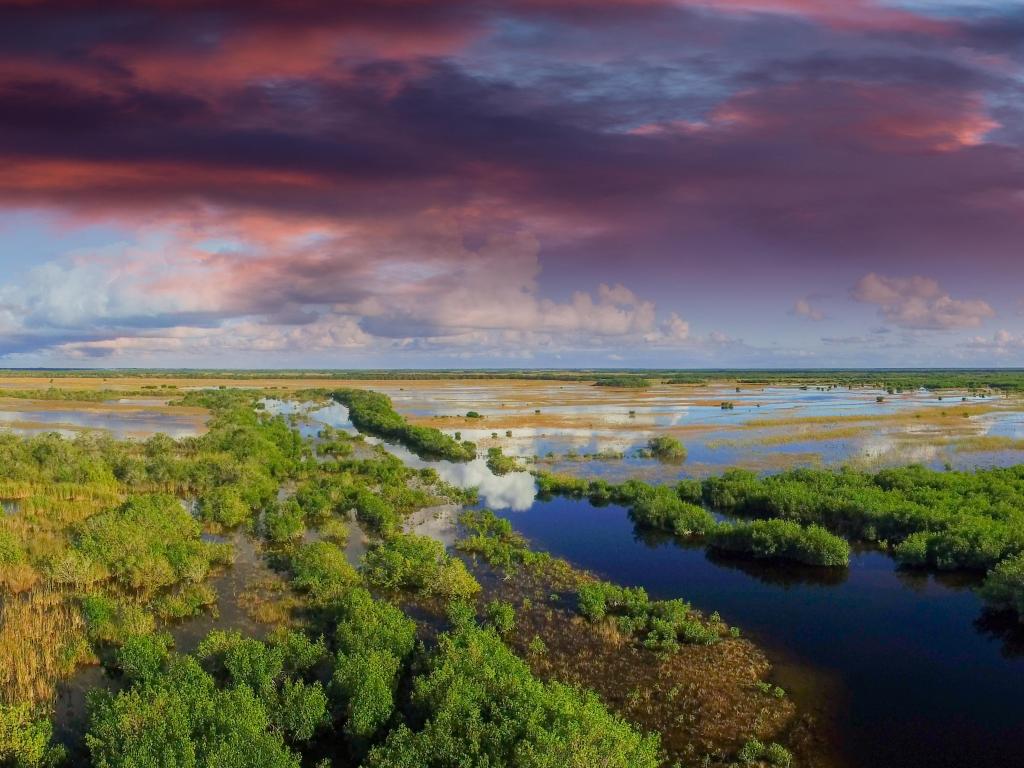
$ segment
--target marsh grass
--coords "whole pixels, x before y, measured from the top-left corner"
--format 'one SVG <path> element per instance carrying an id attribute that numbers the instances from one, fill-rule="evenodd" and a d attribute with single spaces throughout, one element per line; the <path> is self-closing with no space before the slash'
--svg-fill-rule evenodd
<path id="1" fill-rule="evenodd" d="M 731 448 L 764 447 L 786 445 L 804 442 L 811 442 L 837 440 L 856 438 L 875 431 L 871 425 L 854 425 L 838 427 L 828 427 L 819 430 L 809 429 L 782 432 L 747 438 L 723 438 L 706 442 L 707 448 L 716 449 L 727 447 Z"/>
<path id="2" fill-rule="evenodd" d="M 979 416 L 1006 410 L 997 405 L 983 404 L 975 405 L 971 404 L 946 408 L 935 406 L 923 407 L 916 410 L 882 414 L 877 413 L 834 415 L 804 416 L 752 419 L 739 425 L 739 429 L 749 429 L 811 425 L 870 423 L 903 423 L 910 424 L 922 422 L 937 423 L 953 422 L 968 417 Z"/>
<path id="3" fill-rule="evenodd" d="M 977 452 L 1016 451 L 1024 451 L 1024 440 L 1001 435 L 977 435 L 964 438 L 950 438 L 940 441 L 940 444 L 949 445 L 958 453 Z"/>
<path id="4" fill-rule="evenodd" d="M 747 639 L 726 637 L 714 645 L 683 645 L 671 653 L 660 653 L 643 647 L 619 630 L 613 620 L 591 623 L 574 612 L 572 596 L 558 590 L 566 587 L 564 571 L 558 584 L 552 584 L 543 570 L 521 569 L 499 575 L 480 561 L 471 568 L 484 586 L 483 600 L 504 600 L 516 607 L 516 625 L 506 638 L 513 649 L 528 661 L 534 674 L 546 680 L 555 680 L 592 689 L 614 711 L 644 729 L 659 732 L 669 763 L 698 764 L 707 756 L 709 765 L 727 765 L 746 740 L 739 734 L 749 734 L 766 741 L 783 740 L 794 719 L 795 707 L 789 699 L 763 695 L 757 686 L 772 669 L 765 655 Z M 579 583 L 591 581 L 593 576 L 573 569 L 571 577 Z M 543 641 L 543 652 L 530 651 L 538 636 Z M 552 591 L 560 600 L 551 601 Z"/>
<path id="5" fill-rule="evenodd" d="M 52 700 L 57 682 L 71 674 L 78 664 L 89 660 L 92 656 L 85 635 L 85 624 L 77 607 L 66 592 L 37 589 L 25 595 L 4 595 L 0 600 L 0 657 L 5 661 L 0 666 L 0 701 L 8 705 L 21 702 L 46 703 Z"/>
<path id="6" fill-rule="evenodd" d="M 248 617 L 257 623 L 272 626 L 291 626 L 295 624 L 295 613 L 304 605 L 291 591 L 288 582 L 278 575 L 276 575 L 259 581 L 251 585 L 237 595 L 237 601 Z"/>

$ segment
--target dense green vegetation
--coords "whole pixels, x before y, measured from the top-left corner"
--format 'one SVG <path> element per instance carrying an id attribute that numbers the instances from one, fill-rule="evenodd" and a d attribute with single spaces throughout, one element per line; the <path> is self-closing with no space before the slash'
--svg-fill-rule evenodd
<path id="1" fill-rule="evenodd" d="M 990 571 L 981 589 L 982 596 L 989 604 L 998 609 L 1014 611 L 1020 621 L 1024 624 L 1024 552 L 1010 557 L 1002 561 Z"/>
<path id="2" fill-rule="evenodd" d="M 300 634 L 289 634 L 269 643 L 244 638 L 236 633 L 212 633 L 201 645 L 196 657 L 150 654 L 143 664 L 125 664 L 131 684 L 127 690 L 114 694 L 99 690 L 89 698 L 90 719 L 86 742 L 96 768 L 124 768 L 154 765 L 264 766 L 297 767 L 302 763 L 294 747 L 309 741 L 328 722 L 327 699 L 321 683 L 304 679 L 325 650 Z M 122 651 L 122 664 L 130 653 L 138 658 L 138 649 L 127 645 Z M 208 661 L 205 669 L 199 659 Z"/>
<path id="3" fill-rule="evenodd" d="M 463 461 L 475 458 L 476 453 L 475 446 L 470 442 L 458 442 L 435 428 L 411 425 L 393 409 L 390 398 L 383 394 L 367 390 L 351 389 L 339 389 L 332 392 L 333 398 L 348 408 L 351 421 L 360 430 L 376 436 L 397 441 L 423 458 L 440 458 L 455 461 Z"/>
<path id="4" fill-rule="evenodd" d="M 466 625 L 440 637 L 436 651 L 429 657 L 425 671 L 414 679 L 408 723 L 392 731 L 383 744 L 370 750 L 365 768 L 448 768 L 452 766 L 493 766 L 497 768 L 547 768 L 560 765 L 601 766 L 608 768 L 655 768 L 661 764 L 657 737 L 641 735 L 623 720 L 610 714 L 595 696 L 556 682 L 544 683 L 534 678 L 525 662 L 509 651 L 495 631 Z"/>
<path id="5" fill-rule="evenodd" d="M 681 462 L 685 460 L 687 456 L 687 452 L 685 447 L 679 440 L 667 435 L 663 435 L 652 438 L 648 441 L 647 447 L 645 453 L 660 460 L 670 462 Z"/>
<path id="6" fill-rule="evenodd" d="M 81 663 L 103 663 L 114 684 L 90 696 L 87 754 L 73 754 L 74 763 L 107 766 L 175 765 L 370 766 L 665 766 L 680 756 L 644 730 L 676 734 L 683 716 L 663 702 L 643 702 L 651 687 L 617 693 L 595 681 L 620 663 L 625 679 L 645 666 L 683 669 L 705 654 L 732 654 L 746 642 L 715 615 L 705 618 L 682 600 L 653 600 L 644 592 L 598 580 L 530 546 L 507 521 L 485 510 L 464 511 L 454 554 L 436 540 L 408 532 L 411 512 L 444 501 L 474 502 L 473 494 L 444 485 L 433 470 L 412 470 L 380 448 L 362 444 L 340 432 L 325 429 L 314 443 L 300 439 L 293 420 L 269 415 L 256 406 L 266 390 L 213 390 L 187 393 L 180 402 L 210 409 L 209 432 L 197 438 L 121 442 L 96 434 L 77 438 L 0 436 L 0 498 L 19 500 L 18 513 L 0 517 L 0 651 L 13 662 L 0 675 L 0 764 L 51 765 L 60 760 L 46 715 L 53 690 L 36 682 L 65 678 Z M 803 470 L 766 478 L 742 472 L 669 486 L 537 475 L 539 490 L 625 505 L 637 526 L 693 538 L 717 550 L 831 567 L 847 563 L 850 540 L 880 543 L 906 564 L 989 571 L 982 593 L 993 607 L 1024 613 L 1024 473 L 1017 468 L 963 473 L 906 468 L 873 473 Z M 255 608 L 285 627 L 259 639 L 228 631 L 213 632 L 192 655 L 176 652 L 170 629 L 218 602 L 210 579 L 228 568 L 240 540 L 254 542 L 274 575 Z M 463 461 L 476 451 L 438 432 L 409 426 L 382 395 L 346 389 L 354 424 L 404 443 L 421 455 Z M 772 730 L 736 729 L 711 763 L 790 765 L 791 758 Z M 60 619 L 35 627 L 20 607 L 44 598 Z M 518 469 L 515 460 L 492 448 L 487 464 L 497 473 Z M 659 705 L 681 718 L 650 723 L 637 714 Z M 361 561 L 342 548 L 351 536 L 370 538 Z M 44 647 L 46 659 L 21 664 L 26 647 Z M 716 524 L 711 507 L 751 520 Z M 744 683 L 759 708 L 773 696 Z M 673 696 L 707 696 L 697 685 Z"/>
<path id="7" fill-rule="evenodd" d="M 471 598 L 480 590 L 480 586 L 467 571 L 462 561 L 449 555 L 442 543 L 434 539 L 413 534 L 396 534 L 375 546 L 364 557 L 363 576 L 370 585 L 378 589 L 391 592 L 410 590 L 418 594 L 446 599 Z"/>
<path id="8" fill-rule="evenodd" d="M 594 382 L 595 386 L 621 388 L 630 388 L 638 389 L 650 387 L 651 383 L 650 380 L 637 375 L 618 375 L 599 378 Z"/>
<path id="9" fill-rule="evenodd" d="M 488 449 L 487 459 L 486 463 L 489 469 L 497 475 L 504 475 L 513 471 L 517 471 L 522 469 L 515 457 L 505 455 L 500 447 L 493 447 Z"/>
<path id="10" fill-rule="evenodd" d="M 946 569 L 990 569 L 1003 559 L 1024 549 L 1024 466 L 968 472 L 940 472 L 914 466 L 869 473 L 853 471 L 800 470 L 764 477 L 736 469 L 704 482 L 705 500 L 716 508 L 739 515 L 755 517 L 776 517 L 820 525 L 854 540 L 889 543 L 897 560 L 907 565 Z"/>
<path id="11" fill-rule="evenodd" d="M 596 581 L 580 587 L 578 593 L 579 612 L 594 622 L 610 618 L 622 634 L 639 638 L 646 648 L 662 651 L 675 651 L 681 643 L 711 645 L 718 642 L 726 628 L 715 614 L 707 624 L 694 613 L 690 605 L 682 600 L 651 601 L 644 589 L 622 587 L 603 581 Z"/>
<path id="12" fill-rule="evenodd" d="M 708 546 L 718 550 L 748 554 L 756 558 L 788 560 L 815 566 L 847 566 L 849 561 L 849 546 L 845 540 L 816 525 L 804 527 L 790 520 L 772 519 L 730 524 L 726 523 L 718 525 L 708 533 Z"/>
<path id="13" fill-rule="evenodd" d="M 472 500 L 474 495 L 445 486 L 432 470 L 412 470 L 379 448 L 357 459 L 341 434 L 327 436 L 337 447 L 318 460 L 285 419 L 256 408 L 260 392 L 215 390 L 186 394 L 182 402 L 211 409 L 210 430 L 199 438 L 121 442 L 94 435 L 70 441 L 51 435 L 25 439 L 0 434 L 2 497 L 20 499 L 19 514 L 0 518 L 0 570 L 10 583 L 19 578 L 34 595 L 44 583 L 73 626 L 80 616 L 82 639 L 119 682 L 90 693 L 84 752 L 73 759 L 105 768 L 151 766 L 449 765 L 546 766 L 554 756 L 583 765 L 657 766 L 663 763 L 656 736 L 645 735 L 611 712 L 589 691 L 538 679 L 499 637 L 516 627 L 516 610 L 508 603 L 493 599 L 482 609 L 488 628 L 476 624 L 478 584 L 464 564 L 433 539 L 400 532 L 409 512 L 445 499 Z M 176 652 L 166 624 L 197 613 L 218 598 L 207 578 L 232 560 L 231 546 L 203 535 L 236 528 L 259 538 L 284 582 L 274 604 L 253 606 L 278 624 L 299 624 L 262 640 L 231 631 L 214 631 L 189 655 Z M 13 707 L 0 703 L 0 760 L 21 766 L 52 765 L 62 760 L 45 717 L 45 697 L 35 704 L 2 678 L 4 700 L 25 700 Z M 405 601 L 448 609 L 454 629 L 445 634 L 411 619 L 400 607 Z M 348 513 L 374 538 L 358 569 L 336 543 L 348 539 Z M 42 635 L 62 659 L 77 641 Z M 66 676 L 82 658 L 74 655 L 47 673 Z"/>
<path id="14" fill-rule="evenodd" d="M 851 470 L 802 469 L 763 477 L 747 470 L 731 470 L 702 482 L 682 481 L 675 489 L 631 480 L 619 485 L 540 473 L 537 486 L 542 493 L 588 497 L 597 503 L 614 502 L 630 506 L 630 514 L 638 524 L 679 534 L 713 534 L 709 540 L 715 547 L 766 557 L 783 557 L 759 552 L 791 552 L 797 561 L 833 565 L 845 559 L 836 541 L 822 534 L 837 534 L 853 540 L 887 545 L 902 564 L 949 570 L 960 569 L 989 570 L 1008 557 L 1024 552 L 1024 466 L 963 472 L 929 470 L 916 465 L 870 473 Z M 709 513 L 697 504 L 702 501 L 713 509 L 744 517 L 779 518 L 810 527 L 804 529 L 758 526 L 716 527 Z M 768 535 L 775 543 L 757 540 Z"/>

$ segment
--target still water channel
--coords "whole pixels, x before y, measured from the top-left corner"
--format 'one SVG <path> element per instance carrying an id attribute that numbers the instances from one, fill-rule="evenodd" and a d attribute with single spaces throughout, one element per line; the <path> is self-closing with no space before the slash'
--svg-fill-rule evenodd
<path id="1" fill-rule="evenodd" d="M 684 598 L 707 613 L 716 610 L 766 649 L 776 665 L 775 679 L 791 692 L 799 705 L 818 714 L 842 764 L 862 768 L 1001 768 L 1024 765 L 1024 631 L 1019 624 L 985 614 L 970 577 L 938 576 L 902 570 L 885 553 L 869 550 L 855 551 L 848 569 L 828 574 L 816 569 L 763 564 L 711 555 L 702 548 L 670 537 L 645 535 L 635 529 L 621 505 L 595 506 L 583 499 L 538 499 L 532 477 L 523 471 L 496 477 L 481 459 L 463 464 L 422 460 L 398 445 L 385 447 L 413 467 L 433 466 L 444 480 L 463 487 L 479 486 L 481 502 L 509 520 L 537 548 L 550 552 L 612 581 L 646 588 L 654 598 Z"/>

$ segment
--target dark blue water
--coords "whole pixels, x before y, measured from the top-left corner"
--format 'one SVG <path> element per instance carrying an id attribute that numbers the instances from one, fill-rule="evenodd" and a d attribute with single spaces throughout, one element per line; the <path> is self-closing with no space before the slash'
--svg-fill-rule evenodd
<path id="1" fill-rule="evenodd" d="M 703 548 L 683 545 L 673 540 L 637 536 L 622 506 L 595 507 L 583 500 L 559 499 L 537 502 L 525 512 L 502 512 L 532 543 L 612 581 L 644 587 L 657 598 L 683 597 L 705 612 L 715 610 L 769 650 L 769 656 L 794 662 L 824 681 L 835 681 L 839 690 L 829 689 L 830 731 L 842 756 L 853 766 L 869 768 L 1005 768 L 1024 765 L 1024 648 L 1019 627 L 984 615 L 981 603 L 968 584 L 899 571 L 889 557 L 875 551 L 854 554 L 849 569 L 825 577 L 820 570 L 769 566 L 736 559 L 709 558 Z"/>

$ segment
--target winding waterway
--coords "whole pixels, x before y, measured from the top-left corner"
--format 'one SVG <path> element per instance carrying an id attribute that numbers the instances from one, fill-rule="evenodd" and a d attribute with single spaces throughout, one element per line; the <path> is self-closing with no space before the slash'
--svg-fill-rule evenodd
<path id="1" fill-rule="evenodd" d="M 482 459 L 464 463 L 422 460 L 400 446 L 384 444 L 387 449 L 413 467 L 434 467 L 443 479 L 461 487 L 478 487 L 481 503 L 502 515 L 538 549 L 543 549 L 612 581 L 645 588 L 655 598 L 682 597 L 707 612 L 716 610 L 765 648 L 775 665 L 774 680 L 787 689 L 803 711 L 816 714 L 841 763 L 856 768 L 1002 768 L 1024 765 L 1024 703 L 1024 629 L 986 614 L 969 578 L 940 577 L 900 570 L 886 554 L 869 550 L 855 551 L 848 569 L 829 572 L 711 556 L 701 546 L 636 531 L 623 506 L 594 506 L 584 499 L 538 499 L 532 475 L 522 471 L 496 476 Z M 343 405 L 315 410 L 267 400 L 268 411 L 297 414 L 303 434 L 310 437 L 325 424 L 354 433 Z M 177 627 L 180 645 L 187 647 L 211 619 Z M 98 681 L 82 677 L 75 679 L 68 710 L 80 711 L 75 693 Z M 226 587 L 244 575 L 246 561 L 239 572 L 224 577 Z M 238 590 L 217 588 L 228 599 Z M 97 668 L 83 674 L 101 675 Z"/>
<path id="2" fill-rule="evenodd" d="M 523 471 L 496 477 L 481 459 L 463 464 L 422 460 L 400 446 L 384 446 L 413 467 L 433 466 L 444 480 L 463 487 L 479 487 L 481 504 L 497 511 L 534 545 L 612 581 L 645 588 L 656 598 L 682 597 L 707 612 L 716 610 L 765 648 L 775 663 L 775 679 L 792 693 L 800 708 L 816 713 L 842 764 L 862 768 L 1002 768 L 1024 764 L 1024 702 L 1024 628 L 986 613 L 969 577 L 939 576 L 902 570 L 884 553 L 869 550 L 855 551 L 848 569 L 823 575 L 821 570 L 765 564 L 710 555 L 702 548 L 668 537 L 649 536 L 637 531 L 621 505 L 595 506 L 583 499 L 538 499 L 532 477 Z"/>

